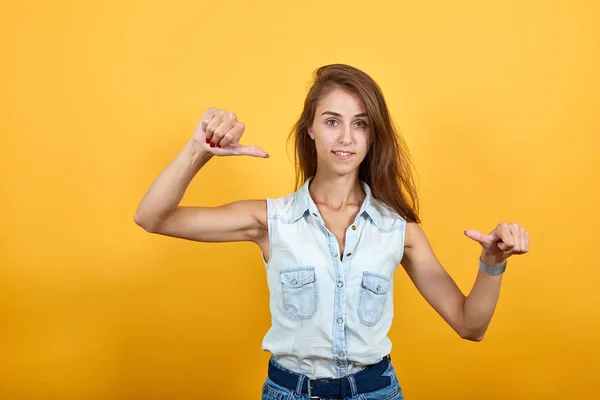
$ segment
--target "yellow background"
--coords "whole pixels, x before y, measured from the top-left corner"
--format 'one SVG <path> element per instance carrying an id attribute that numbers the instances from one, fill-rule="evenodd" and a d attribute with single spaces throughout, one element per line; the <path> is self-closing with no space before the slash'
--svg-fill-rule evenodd
<path id="1" fill-rule="evenodd" d="M 382 86 L 390 107 L 416 161 L 424 227 L 440 260 L 465 292 L 471 289 L 480 247 L 462 234 L 464 229 L 492 230 L 500 221 L 516 221 L 531 231 L 531 253 L 510 259 L 498 308 L 485 340 L 479 344 L 460 340 L 421 297 L 402 269 L 398 269 L 392 356 L 407 399 L 600 399 L 600 303 L 598 245 L 600 86 L 600 7 L 595 1 L 452 1 L 155 2 L 129 1 L 8 1 L 0 11 L 1 200 L 0 225 L 0 399 L 259 399 L 269 356 L 260 350 L 262 338 L 269 326 L 268 294 L 259 251 L 251 244 L 203 244 L 148 234 L 132 222 L 137 204 L 153 180 L 186 143 L 203 111 L 212 105 L 236 112 L 247 127 L 244 143 L 260 145 L 271 154 L 271 159 L 231 158 L 213 160 L 192 183 L 183 204 L 214 205 L 239 199 L 283 196 L 293 190 L 292 154 L 286 146 L 287 133 L 299 114 L 312 71 L 323 64 L 343 61 L 365 70 Z"/>

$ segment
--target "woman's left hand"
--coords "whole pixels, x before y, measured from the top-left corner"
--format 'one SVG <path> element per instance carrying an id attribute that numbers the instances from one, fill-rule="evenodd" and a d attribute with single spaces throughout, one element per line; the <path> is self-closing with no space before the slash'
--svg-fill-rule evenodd
<path id="1" fill-rule="evenodd" d="M 483 248 L 481 259 L 484 263 L 492 265 L 500 265 L 509 257 L 514 254 L 523 254 L 528 252 L 529 248 L 529 234 L 523 227 L 514 222 L 509 224 L 502 222 L 489 234 L 484 234 L 476 230 L 467 230 L 464 232 L 466 236 L 478 242 Z"/>

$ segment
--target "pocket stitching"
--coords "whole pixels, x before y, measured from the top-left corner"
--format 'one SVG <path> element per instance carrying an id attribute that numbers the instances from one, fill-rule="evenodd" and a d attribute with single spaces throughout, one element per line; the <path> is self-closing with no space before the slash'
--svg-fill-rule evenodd
<path id="1" fill-rule="evenodd" d="M 383 310 L 387 301 L 389 289 L 390 289 L 390 283 L 385 277 L 365 271 L 363 274 L 363 280 L 361 280 L 361 288 L 359 298 L 358 312 L 359 318 L 363 324 L 370 327 L 375 326 L 380 319 L 383 313 Z M 365 299 L 366 291 L 372 292 L 374 296 L 382 298 L 381 303 L 377 309 L 376 318 L 373 319 L 373 321 L 367 319 L 363 312 L 363 306 Z M 386 285 L 385 292 L 379 293 L 373 291 L 365 284 L 365 277 L 370 277 L 368 276 L 373 276 L 380 279 L 384 280 Z"/>
<path id="2" fill-rule="evenodd" d="M 402 400 L 404 398 L 399 386 L 396 386 L 385 398 L 381 398 L 381 400 L 388 400 L 392 399 L 398 395 L 400 395 Z M 368 400 L 366 394 L 360 394 L 360 396 L 361 400 Z"/>
<path id="3" fill-rule="evenodd" d="M 284 395 L 277 391 L 273 388 L 267 383 L 265 382 L 263 391 L 263 395 L 266 390 L 267 394 L 277 398 L 277 399 L 282 400 L 284 396 Z"/>
<path id="4" fill-rule="evenodd" d="M 281 283 L 285 285 L 292 288 L 299 288 L 304 286 L 310 283 L 315 283 L 315 267 L 300 267 L 298 268 L 282 270 L 280 272 Z M 311 272 L 309 276 L 303 279 L 299 278 L 298 274 L 294 274 L 301 271 L 309 271 Z M 295 285 L 291 284 L 289 279 L 287 279 L 288 275 L 292 279 L 298 279 L 298 283 Z"/>
<path id="5" fill-rule="evenodd" d="M 385 276 L 372 273 L 365 271 L 363 274 L 363 278 L 361 284 L 364 287 L 375 294 L 379 295 L 383 295 L 388 293 L 391 285 L 389 279 Z M 371 279 L 365 279 L 368 278 L 375 278 L 375 280 L 383 286 L 382 289 L 384 290 L 377 291 L 377 289 L 373 287 L 373 283 L 371 283 Z"/>
<path id="6" fill-rule="evenodd" d="M 313 317 L 316 312 L 317 306 L 317 299 L 316 276 L 314 267 L 300 267 L 296 268 L 290 269 L 280 271 L 281 285 L 282 283 L 282 298 L 283 308 L 290 317 L 294 319 L 309 319 Z M 296 314 L 291 312 L 285 299 L 286 297 L 286 293 L 285 286 L 291 290 L 296 290 L 309 285 L 312 285 L 312 307 L 310 313 Z M 310 276 L 301 281 L 299 279 L 299 284 L 292 286 L 286 284 L 285 279 L 283 279 L 283 275 L 299 271 L 311 271 Z"/>

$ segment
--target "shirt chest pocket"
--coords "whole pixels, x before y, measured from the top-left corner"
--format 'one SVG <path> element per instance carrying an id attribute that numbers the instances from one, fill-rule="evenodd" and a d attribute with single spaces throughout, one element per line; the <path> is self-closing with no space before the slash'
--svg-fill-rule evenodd
<path id="1" fill-rule="evenodd" d="M 363 272 L 362 282 L 360 291 L 358 311 L 359 317 L 363 324 L 369 326 L 374 326 L 381 318 L 391 285 L 389 280 L 383 276 L 367 272 Z"/>
<path id="2" fill-rule="evenodd" d="M 280 271 L 280 279 L 282 290 L 283 307 L 287 314 L 294 319 L 309 319 L 315 314 L 317 306 L 317 293 L 315 279 L 315 267 L 298 267 Z"/>

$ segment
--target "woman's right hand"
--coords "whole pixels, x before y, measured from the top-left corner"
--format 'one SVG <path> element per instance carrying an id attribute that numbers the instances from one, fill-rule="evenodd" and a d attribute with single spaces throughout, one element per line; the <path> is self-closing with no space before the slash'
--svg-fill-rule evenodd
<path id="1" fill-rule="evenodd" d="M 255 146 L 244 146 L 239 143 L 245 128 L 244 124 L 238 121 L 235 114 L 227 111 L 212 107 L 204 112 L 197 126 L 192 139 L 195 147 L 203 149 L 216 156 L 246 155 L 255 157 L 270 158 L 265 150 Z"/>

